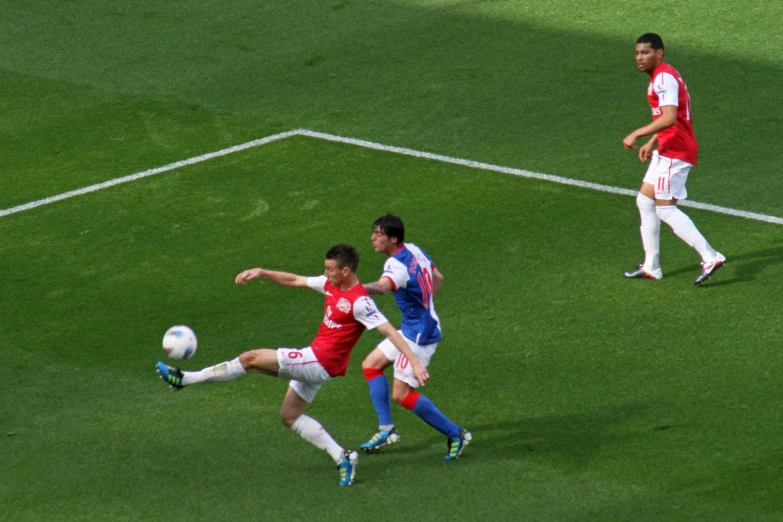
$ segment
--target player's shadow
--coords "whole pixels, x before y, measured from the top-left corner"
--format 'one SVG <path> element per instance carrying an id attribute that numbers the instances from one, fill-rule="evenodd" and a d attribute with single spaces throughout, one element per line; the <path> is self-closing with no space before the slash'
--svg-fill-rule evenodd
<path id="1" fill-rule="evenodd" d="M 730 253 L 726 254 L 727 259 L 726 266 L 712 279 L 700 286 L 704 288 L 713 288 L 752 281 L 762 275 L 764 271 L 775 265 L 783 264 L 783 245 L 772 248 L 736 255 Z M 685 273 L 699 273 L 692 267 L 684 267 L 667 272 L 667 276 L 674 276 Z M 730 277 L 725 279 L 727 271 Z"/>
<path id="2" fill-rule="evenodd" d="M 647 428 L 641 428 L 637 426 L 639 419 L 647 417 L 648 405 L 631 402 L 614 409 L 600 410 L 590 410 L 580 413 L 563 416 L 525 417 L 470 427 L 482 454 L 490 458 L 509 459 L 522 459 L 539 455 L 556 454 L 571 462 L 574 467 L 579 468 L 586 466 L 596 453 L 607 447 L 617 447 L 640 436 L 644 432 L 667 428 L 672 426 L 651 426 Z"/>
<path id="3" fill-rule="evenodd" d="M 589 410 L 582 413 L 560 416 L 531 417 L 521 414 L 515 418 L 508 418 L 502 421 L 467 425 L 473 436 L 464 458 L 514 460 L 522 460 L 544 455 L 553 455 L 568 462 L 575 469 L 582 469 L 587 466 L 594 456 L 608 448 L 616 448 L 639 438 L 652 437 L 669 431 L 687 428 L 686 424 L 665 422 L 645 424 L 643 419 L 650 417 L 648 404 L 630 403 L 613 409 Z M 416 454 L 422 457 L 432 452 L 431 447 L 441 444 L 445 447 L 445 440 L 439 436 L 432 436 L 419 446 L 401 444 L 389 449 L 396 454 Z M 397 464 L 389 460 L 388 465 L 408 466 L 403 460 Z M 660 409 L 660 403 L 655 404 L 656 409 Z"/>

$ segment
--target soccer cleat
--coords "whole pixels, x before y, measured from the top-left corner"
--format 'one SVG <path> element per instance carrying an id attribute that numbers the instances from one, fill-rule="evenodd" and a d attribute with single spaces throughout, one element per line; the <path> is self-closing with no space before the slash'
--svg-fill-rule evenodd
<path id="1" fill-rule="evenodd" d="M 725 265 L 726 258 L 721 253 L 717 253 L 717 257 L 712 263 L 708 263 L 702 262 L 701 265 L 702 269 L 700 274 L 696 277 L 694 281 L 694 285 L 699 285 L 711 278 L 715 271 L 716 271 Z"/>
<path id="2" fill-rule="evenodd" d="M 663 275 L 661 269 L 659 268 L 651 272 L 649 272 L 643 269 L 643 265 L 637 265 L 636 269 L 628 272 L 624 272 L 624 277 L 629 278 L 638 278 L 658 280 L 662 279 Z"/>
<path id="3" fill-rule="evenodd" d="M 348 486 L 353 484 L 354 479 L 358 462 L 358 453 L 350 450 L 344 450 L 344 459 L 337 467 L 340 473 L 340 479 L 339 486 Z"/>
<path id="4" fill-rule="evenodd" d="M 157 370 L 162 380 L 168 384 L 169 384 L 173 391 L 179 391 L 184 387 L 182 383 L 183 373 L 179 368 L 170 367 L 162 362 L 158 362 L 156 366 Z"/>
<path id="5" fill-rule="evenodd" d="M 462 453 L 466 445 L 468 445 L 472 437 L 471 433 L 461 428 L 459 437 L 447 439 L 447 453 L 444 457 L 444 460 L 453 460 L 458 458 Z"/>
<path id="6" fill-rule="evenodd" d="M 367 442 L 361 444 L 360 449 L 368 453 L 380 451 L 381 448 L 387 445 L 395 444 L 400 440 L 400 436 L 394 426 L 388 431 L 380 430 Z"/>

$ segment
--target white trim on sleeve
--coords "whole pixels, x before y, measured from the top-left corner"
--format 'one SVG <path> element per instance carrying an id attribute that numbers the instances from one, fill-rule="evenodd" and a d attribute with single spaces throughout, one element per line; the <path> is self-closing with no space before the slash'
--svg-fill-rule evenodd
<path id="1" fill-rule="evenodd" d="M 406 266 L 401 263 L 397 258 L 389 257 L 384 265 L 384 271 L 381 277 L 386 277 L 394 283 L 395 291 L 400 288 L 406 288 L 408 282 L 410 278 Z"/>
<path id="2" fill-rule="evenodd" d="M 320 293 L 325 294 L 325 285 L 327 281 L 327 277 L 324 275 L 319 276 L 307 277 L 307 283 L 308 287 Z"/>
<path id="3" fill-rule="evenodd" d="M 653 88 L 658 96 L 658 107 L 669 106 L 679 106 L 679 84 L 676 78 L 670 73 L 666 72 L 662 72 L 655 76 L 653 83 Z"/>
<path id="4" fill-rule="evenodd" d="M 354 318 L 370 330 L 374 329 L 384 323 L 388 322 L 387 318 L 379 311 L 377 306 L 371 298 L 367 296 L 361 296 L 353 304 L 353 312 Z"/>

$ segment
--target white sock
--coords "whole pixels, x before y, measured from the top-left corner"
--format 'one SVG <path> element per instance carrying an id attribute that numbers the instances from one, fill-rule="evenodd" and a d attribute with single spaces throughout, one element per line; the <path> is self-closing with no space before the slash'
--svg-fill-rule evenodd
<path id="1" fill-rule="evenodd" d="M 291 429 L 303 438 L 320 449 L 325 450 L 333 459 L 338 466 L 344 459 L 344 450 L 331 436 L 318 421 L 306 415 L 302 414 L 297 419 L 291 427 Z"/>
<path id="2" fill-rule="evenodd" d="M 238 357 L 230 361 L 220 363 L 214 366 L 202 369 L 201 371 L 189 372 L 183 372 L 182 386 L 185 386 L 198 383 L 211 382 L 220 382 L 232 380 L 247 374 Z"/>
<path id="3" fill-rule="evenodd" d="M 659 259 L 660 249 L 660 220 L 656 211 L 656 207 L 655 200 L 639 193 L 636 200 L 641 220 L 640 230 L 643 246 L 645 253 L 645 259 L 642 269 L 648 272 L 653 272 L 661 268 Z"/>
<path id="4" fill-rule="evenodd" d="M 698 230 L 690 218 L 675 205 L 657 207 L 657 213 L 661 220 L 669 225 L 675 234 L 679 237 L 687 244 L 696 250 L 705 262 L 712 262 L 717 256 L 717 252 L 712 248 L 704 237 Z"/>
<path id="5" fill-rule="evenodd" d="M 380 431 L 384 431 L 389 432 L 390 430 L 394 428 L 394 424 L 390 424 L 388 425 L 380 425 L 379 428 Z"/>

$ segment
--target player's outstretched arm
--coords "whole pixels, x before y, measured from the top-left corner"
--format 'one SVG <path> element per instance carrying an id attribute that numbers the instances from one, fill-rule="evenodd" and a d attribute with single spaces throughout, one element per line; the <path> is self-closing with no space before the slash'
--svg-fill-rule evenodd
<path id="1" fill-rule="evenodd" d="M 424 386 L 428 381 L 430 377 L 428 371 L 419 361 L 405 340 L 388 321 L 376 327 L 377 330 L 391 341 L 394 345 L 408 360 L 412 366 L 414 375 L 421 386 Z"/>
<path id="2" fill-rule="evenodd" d="M 392 284 L 390 280 L 386 277 L 382 277 L 376 282 L 372 283 L 368 283 L 363 285 L 368 294 L 373 295 L 382 295 L 393 289 L 392 288 Z"/>
<path id="3" fill-rule="evenodd" d="M 307 277 L 285 272 L 268 270 L 261 268 L 254 268 L 243 271 L 235 277 L 235 283 L 246 285 L 251 280 L 259 278 L 265 278 L 279 285 L 284 286 L 298 288 L 307 288 Z"/>

